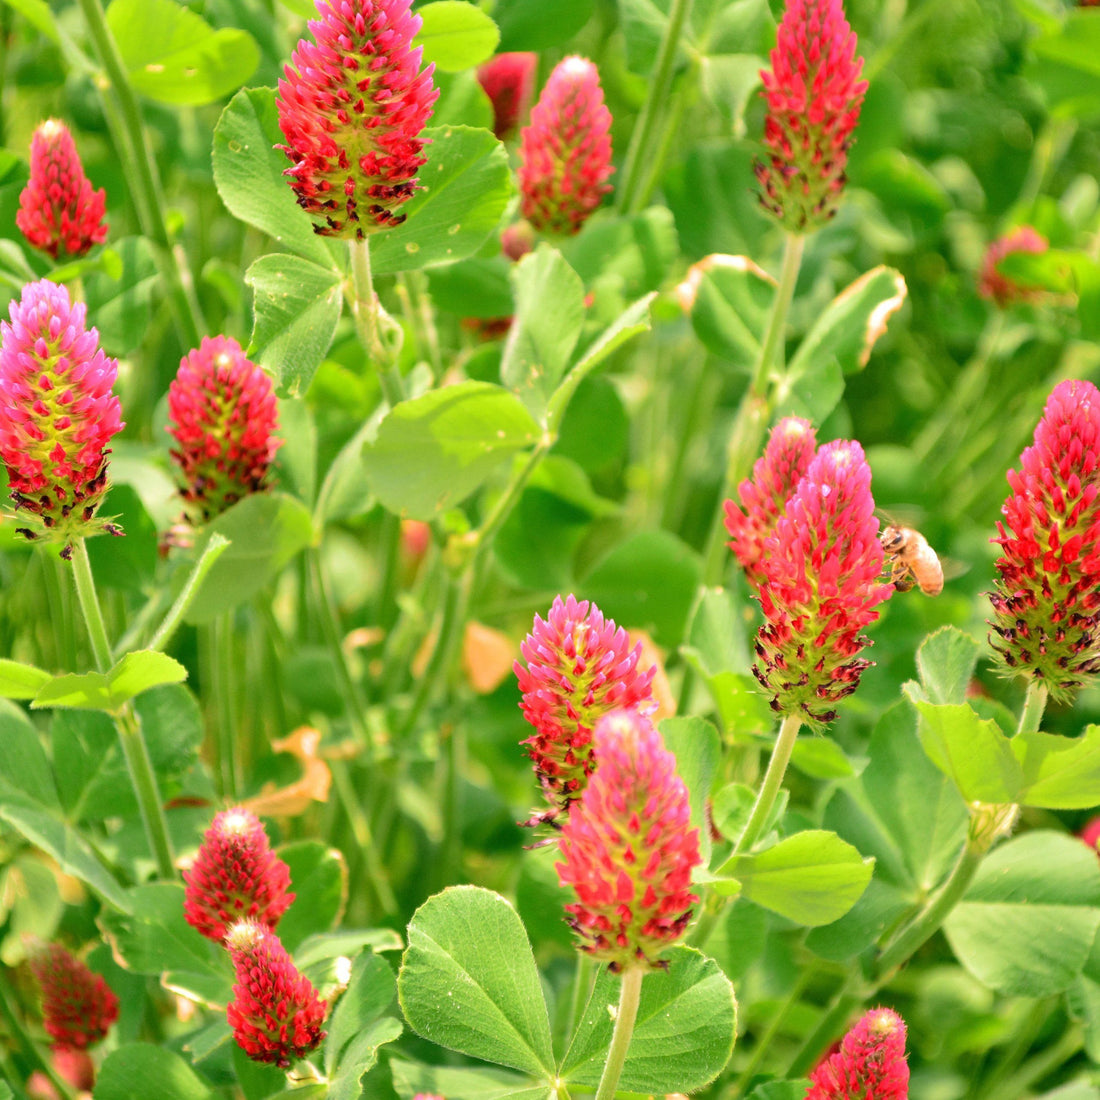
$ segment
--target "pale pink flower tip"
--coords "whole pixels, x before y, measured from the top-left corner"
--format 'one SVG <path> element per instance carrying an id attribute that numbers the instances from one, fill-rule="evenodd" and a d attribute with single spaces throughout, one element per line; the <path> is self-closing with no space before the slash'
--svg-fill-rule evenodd
<path id="1" fill-rule="evenodd" d="M 477 69 L 477 79 L 491 101 L 494 113 L 494 134 L 501 139 L 506 138 L 514 131 L 530 107 L 538 61 L 537 54 L 530 52 L 510 52 L 497 55 Z"/>
<path id="2" fill-rule="evenodd" d="M 277 90 L 278 121 L 288 144 L 280 147 L 295 164 L 286 172 L 299 204 L 312 217 L 317 234 L 362 240 L 372 232 L 401 224 L 407 216 L 398 208 L 416 193 L 418 169 L 425 163 L 422 133 L 438 94 L 432 83 L 433 64 L 420 72 L 422 49 L 411 45 L 423 19 L 409 11 L 411 0 L 315 0 L 320 17 L 308 24 L 315 41 L 300 40 Z"/>
<path id="3" fill-rule="evenodd" d="M 757 634 L 755 675 L 771 696 L 773 710 L 795 716 L 817 728 L 835 719 L 835 704 L 856 690 L 861 674 L 871 663 L 856 656 L 870 642 L 860 631 L 878 618 L 877 605 L 892 595 L 893 585 L 880 583 L 884 560 L 871 491 L 871 472 L 859 443 L 844 440 L 822 445 L 799 482 L 771 536 L 764 541 L 763 574 L 758 595 L 766 621 Z"/>
<path id="4" fill-rule="evenodd" d="M 86 176 L 72 137 L 64 123 L 56 119 L 48 119 L 37 127 L 32 137 L 29 181 L 20 195 L 16 224 L 32 246 L 45 252 L 53 258 L 83 256 L 94 245 L 104 243 L 109 229 L 105 221 L 105 190 L 95 191 Z"/>
<path id="5" fill-rule="evenodd" d="M 67 289 L 43 279 L 23 287 L 20 301 L 10 305 L 10 322 L 0 322 L 0 456 L 7 468 L 11 497 L 18 512 L 34 517 L 38 529 L 18 528 L 29 538 L 44 536 L 67 542 L 66 557 L 72 539 L 105 529 L 120 534 L 118 529 L 93 519 L 107 490 L 108 443 L 122 428 L 120 399 L 112 391 L 118 364 L 99 348 L 98 331 L 84 328 L 86 309 L 83 303 L 71 304 Z"/>
<path id="6" fill-rule="evenodd" d="M 81 1051 L 102 1039 L 118 1017 L 119 999 L 102 976 L 91 971 L 87 965 L 60 945 L 36 943 L 29 952 L 29 966 L 41 989 L 44 1029 L 57 1046 Z"/>
<path id="7" fill-rule="evenodd" d="M 278 426 L 277 403 L 271 380 L 262 369 L 247 359 L 237 341 L 226 336 L 204 337 L 200 346 L 184 357 L 168 393 L 169 431 L 178 445 L 170 452 L 182 480 L 182 495 L 194 508 L 198 522 L 213 518 L 241 498 L 261 490 L 281 441 L 274 433 Z"/>
<path id="8" fill-rule="evenodd" d="M 1000 263 L 1006 256 L 1016 253 L 1029 253 L 1036 254 L 1048 251 L 1048 241 L 1031 226 L 1023 225 L 991 243 L 986 250 L 978 278 L 978 291 L 981 296 L 1004 308 L 1014 303 L 1039 301 L 1048 294 L 1044 288 L 1026 284 L 1000 272 L 998 268 Z"/>
<path id="9" fill-rule="evenodd" d="M 655 667 L 640 671 L 641 643 L 631 647 L 625 630 L 605 618 L 596 606 L 569 595 L 564 601 L 558 595 L 545 621 L 536 615 L 533 628 L 519 649 L 527 667 L 517 660 L 514 666 L 522 696 L 521 709 L 536 733 L 524 742 L 543 790 L 554 809 L 532 819 L 531 824 L 550 819 L 580 796 L 594 765 L 592 757 L 593 730 L 600 718 L 617 708 L 632 708 L 649 715 L 656 707 L 651 688 Z"/>
<path id="10" fill-rule="evenodd" d="M 907 1100 L 909 1093 L 909 1070 L 905 1055 L 906 1027 L 901 1017 L 890 1008 L 875 1008 L 864 1015 L 844 1037 L 837 1052 L 830 1055 L 810 1074 L 811 1085 L 804 1100 Z"/>
<path id="11" fill-rule="evenodd" d="M 1065 700 L 1100 668 L 1100 391 L 1089 381 L 1066 380 L 1054 387 L 1034 434 L 1034 441 L 1021 455 L 1019 471 L 1011 470 L 1006 474 L 1012 492 L 1002 507 L 1005 523 L 998 523 L 998 542 L 1004 552 L 996 564 L 1000 577 L 990 597 L 994 612 L 990 641 L 1008 670 L 1042 682 L 1056 699 Z"/>
<path id="12" fill-rule="evenodd" d="M 868 83 L 860 78 L 862 59 L 856 57 L 856 37 L 845 18 L 842 0 L 789 0 L 770 56 L 771 70 L 761 71 L 767 108 L 764 142 L 770 153 L 765 161 L 756 162 L 755 171 L 762 188 L 761 204 L 790 230 L 802 233 L 831 220 L 844 187 L 847 156 Z"/>
<path id="13" fill-rule="evenodd" d="M 597 68 L 589 59 L 570 55 L 555 67 L 521 135 L 519 180 L 522 216 L 539 232 L 565 235 L 577 233 L 611 188 L 606 182 L 613 170 L 611 163 L 610 112 L 605 105 Z"/>
<path id="14" fill-rule="evenodd" d="M 290 891 L 290 869 L 272 850 L 262 823 L 249 811 L 239 807 L 218 813 L 207 830 L 195 861 L 184 873 L 185 890 L 184 917 L 198 932 L 220 944 L 233 924 L 244 919 L 252 919 L 272 930 L 296 896 Z"/>
<path id="15" fill-rule="evenodd" d="M 743 481 L 738 490 L 740 509 L 732 499 L 724 502 L 726 528 L 731 537 L 729 546 L 744 569 L 751 584 L 758 586 L 763 578 L 764 545 L 797 485 L 812 461 L 816 446 L 815 430 L 809 421 L 796 417 L 785 417 L 773 428 L 762 457 L 754 465 L 752 479 Z"/>
<path id="16" fill-rule="evenodd" d="M 566 906 L 569 922 L 579 939 L 579 948 L 617 971 L 633 966 L 659 967 L 659 953 L 681 937 L 699 897 L 691 892 L 691 872 L 701 861 L 698 829 L 691 827 L 687 788 L 676 773 L 676 761 L 649 720 L 632 711 L 619 710 L 603 718 L 597 726 L 595 748 L 597 767 L 562 828 L 559 842 L 563 861 L 555 865 L 562 884 L 574 887 L 579 901 Z"/>

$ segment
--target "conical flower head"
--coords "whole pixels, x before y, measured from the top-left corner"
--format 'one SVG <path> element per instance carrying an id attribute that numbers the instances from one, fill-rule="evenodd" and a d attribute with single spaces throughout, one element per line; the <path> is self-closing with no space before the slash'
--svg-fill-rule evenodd
<path id="1" fill-rule="evenodd" d="M 1100 667 L 1100 480 L 1100 391 L 1088 381 L 1066 380 L 1053 389 L 1032 441 L 1020 457 L 1020 470 L 1006 474 L 1012 493 L 1003 504 L 1004 523 L 999 522 L 997 542 L 1004 552 L 996 564 L 1000 577 L 990 598 L 994 612 L 990 641 L 1007 670 L 1042 682 L 1056 699 L 1064 700 Z"/>
<path id="2" fill-rule="evenodd" d="M 272 851 L 263 825 L 254 814 L 240 807 L 218 813 L 207 831 L 194 863 L 184 872 L 185 890 L 184 912 L 187 922 L 204 936 L 221 944 L 232 925 L 243 919 L 250 919 L 270 929 L 274 928 L 295 897 L 290 891 L 289 867 Z"/>
<path id="3" fill-rule="evenodd" d="M 118 1017 L 119 1000 L 102 975 L 93 973 L 88 967 L 59 944 L 36 944 L 29 953 L 29 966 L 41 989 L 44 1026 L 48 1035 L 60 1046 L 82 1050 L 102 1039 Z"/>
<path id="4" fill-rule="evenodd" d="M 56 119 L 48 119 L 37 127 L 32 137 L 29 181 L 20 195 L 16 224 L 32 246 L 45 252 L 53 258 L 81 256 L 106 239 L 108 227 L 104 220 L 105 206 L 105 190 L 94 191 L 86 176 L 72 137 L 64 123 Z"/>
<path id="5" fill-rule="evenodd" d="M 759 598 L 766 622 L 757 633 L 755 675 L 769 693 L 773 709 L 818 728 L 834 719 L 837 702 L 857 689 L 861 673 L 871 663 L 856 656 L 870 642 L 860 631 L 878 618 L 877 605 L 890 596 L 893 585 L 880 583 L 884 560 L 870 487 L 871 472 L 859 443 L 843 440 L 821 446 L 766 542 Z"/>
<path id="6" fill-rule="evenodd" d="M 579 938 L 579 948 L 617 971 L 627 967 L 659 967 L 659 953 L 681 937 L 699 897 L 691 892 L 691 872 L 701 861 L 698 829 L 691 827 L 687 788 L 676 773 L 676 761 L 649 720 L 632 711 L 620 710 L 602 718 L 596 729 L 596 769 L 562 829 L 559 843 L 563 861 L 555 865 L 562 885 L 573 885 L 579 901 L 566 906 L 569 923 Z"/>
<path id="7" fill-rule="evenodd" d="M 752 480 L 743 480 L 738 491 L 741 508 L 732 500 L 724 501 L 725 525 L 731 537 L 729 545 L 753 586 L 759 586 L 763 578 L 763 561 L 765 554 L 765 541 L 772 533 L 778 519 L 813 458 L 816 446 L 815 430 L 809 421 L 796 417 L 785 417 L 774 427 L 762 457 L 754 464 Z"/>
<path id="8" fill-rule="evenodd" d="M 584 58 L 570 55 L 555 67 L 521 135 L 519 181 L 522 215 L 539 232 L 564 235 L 577 233 L 611 187 L 606 182 L 613 170 L 611 165 L 610 112 L 605 105 L 596 65 Z"/>
<path id="9" fill-rule="evenodd" d="M 896 1012 L 887 1008 L 876 1008 L 865 1014 L 844 1037 L 839 1050 L 823 1061 L 810 1075 L 811 1085 L 804 1100 L 908 1100 L 909 1070 L 905 1055 L 906 1029 L 904 1022 Z"/>
<path id="10" fill-rule="evenodd" d="M 556 809 L 545 816 L 548 820 L 580 796 L 594 765 L 592 757 L 593 731 L 600 718 L 618 708 L 630 708 L 647 715 L 656 708 L 650 687 L 656 668 L 638 669 L 642 645 L 630 646 L 626 632 L 604 616 L 595 605 L 570 595 L 564 600 L 557 596 L 546 620 L 536 615 L 533 629 L 519 649 L 527 667 L 517 660 L 514 667 L 523 696 L 520 706 L 536 733 L 525 741 L 542 789 Z"/>
<path id="11" fill-rule="evenodd" d="M 756 163 L 755 172 L 762 187 L 761 204 L 791 231 L 805 233 L 832 219 L 846 182 L 845 169 L 867 82 L 860 79 L 862 59 L 856 57 L 856 38 L 845 18 L 842 0 L 789 0 L 770 56 L 771 70 L 761 71 L 767 107 L 764 142 L 770 152 L 766 161 Z"/>
<path id="12" fill-rule="evenodd" d="M 1048 250 L 1048 241 L 1031 226 L 1024 225 L 991 243 L 986 250 L 978 278 L 978 293 L 1003 309 L 1013 304 L 1040 301 L 1049 294 L 1045 288 L 1021 283 L 1017 280 L 999 271 L 998 266 L 1007 256 L 1017 253 L 1041 253 Z"/>
<path id="13" fill-rule="evenodd" d="M 362 240 L 372 232 L 401 224 L 407 216 L 398 208 L 415 194 L 418 169 L 425 163 L 423 130 L 438 94 L 432 83 L 433 64 L 420 73 L 422 49 L 411 44 L 421 25 L 421 17 L 409 12 L 411 0 L 315 0 L 320 17 L 308 23 L 314 42 L 301 39 L 277 91 L 279 123 L 287 144 L 280 147 L 294 164 L 286 172 L 300 205 L 312 218 L 316 234 Z"/>
<path id="14" fill-rule="evenodd" d="M 213 518 L 238 500 L 262 489 L 270 466 L 282 442 L 274 433 L 278 426 L 277 403 L 271 381 L 264 371 L 247 359 L 238 343 L 230 337 L 204 337 L 200 346 L 183 358 L 168 395 L 169 431 L 178 444 L 171 454 L 182 478 L 182 495 L 192 506 L 198 523 Z"/>
<path id="15" fill-rule="evenodd" d="M 24 286 L 20 301 L 10 305 L 10 323 L 0 321 L 0 456 L 7 468 L 11 494 L 17 510 L 34 517 L 36 529 L 19 528 L 30 539 L 42 535 L 67 542 L 102 529 L 120 531 L 93 519 L 107 489 L 108 443 L 122 427 L 120 402 L 112 391 L 118 364 L 98 347 L 98 330 L 84 327 L 86 308 L 83 303 L 72 305 L 66 288 L 43 280 Z"/>
<path id="16" fill-rule="evenodd" d="M 503 140 L 513 132 L 529 109 L 533 91 L 538 59 L 534 52 L 510 52 L 497 55 L 477 69 L 477 79 L 491 102 L 494 114 L 494 135 Z"/>
<path id="17" fill-rule="evenodd" d="M 322 1029 L 327 1007 L 307 978 L 296 969 L 290 956 L 276 935 L 263 925 L 253 921 L 241 921 L 229 930 L 225 942 L 236 971 L 233 999 L 227 1007 L 227 1018 L 238 1044 L 252 1060 L 285 1068 L 317 1047 L 326 1035 Z"/>

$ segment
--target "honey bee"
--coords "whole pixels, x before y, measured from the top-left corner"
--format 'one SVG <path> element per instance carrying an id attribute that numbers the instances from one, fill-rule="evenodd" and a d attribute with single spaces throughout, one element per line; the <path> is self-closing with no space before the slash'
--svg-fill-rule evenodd
<path id="1" fill-rule="evenodd" d="M 884 550 L 890 580 L 898 591 L 908 591 L 917 585 L 925 596 L 938 596 L 944 587 L 944 572 L 938 556 L 921 533 L 913 528 L 896 525 L 887 525 L 880 533 L 880 542 Z"/>

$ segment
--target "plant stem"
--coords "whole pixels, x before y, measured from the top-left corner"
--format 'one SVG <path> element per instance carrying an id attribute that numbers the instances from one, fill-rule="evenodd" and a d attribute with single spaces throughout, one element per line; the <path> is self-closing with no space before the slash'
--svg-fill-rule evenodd
<path id="1" fill-rule="evenodd" d="M 622 972 L 620 999 L 613 1032 L 605 1066 L 596 1095 L 595 1100 L 612 1100 L 626 1059 L 636 1020 L 640 999 L 641 986 L 645 973 L 643 968 L 633 967 Z"/>
<path id="2" fill-rule="evenodd" d="M 852 1013 L 863 997 L 863 993 L 859 990 L 860 982 L 854 974 L 837 992 L 811 1034 L 805 1039 L 784 1075 L 789 1078 L 801 1077 L 812 1067 L 829 1042 L 842 1030 Z"/>
<path id="3" fill-rule="evenodd" d="M 1048 696 L 1048 690 L 1042 682 L 1036 679 L 1031 679 L 1028 685 L 1018 727 L 1017 733 L 1038 732 L 1040 728 Z"/>
<path id="4" fill-rule="evenodd" d="M 166 282 L 181 341 L 188 347 L 196 347 L 206 326 L 190 278 L 172 245 L 164 217 L 165 205 L 155 159 L 146 137 L 139 106 L 119 51 L 106 20 L 101 0 L 79 0 L 96 51 L 110 81 L 120 110 L 122 123 L 131 148 L 136 177 L 131 180 L 144 233 L 156 247 L 159 265 Z"/>
<path id="5" fill-rule="evenodd" d="M 997 1100 L 1015 1100 L 1022 1095 L 1030 1093 L 1031 1088 L 1077 1054 L 1084 1046 L 1084 1035 L 1080 1026 L 1074 1025 L 1066 1030 L 1059 1040 L 1027 1061 L 1016 1074 L 1005 1083 L 997 1093 Z"/>
<path id="6" fill-rule="evenodd" d="M 162 650 L 168 643 L 180 625 L 209 570 L 230 544 L 228 539 L 218 533 L 213 533 L 178 596 L 168 611 L 165 618 L 145 647 L 157 651 Z"/>
<path id="7" fill-rule="evenodd" d="M 73 575 L 78 598 L 87 628 L 97 671 L 106 672 L 111 665 L 111 652 L 101 609 L 96 591 L 85 541 L 79 538 L 74 544 L 72 558 Z"/>
<path id="8" fill-rule="evenodd" d="M 618 208 L 626 214 L 635 213 L 640 207 L 642 177 L 646 166 L 646 158 L 659 115 L 666 105 L 676 60 L 680 37 L 691 7 L 691 0 L 673 0 L 664 36 L 659 51 L 655 69 L 643 108 L 632 135 L 623 172 L 623 181 L 617 197 Z"/>
<path id="9" fill-rule="evenodd" d="M 349 240 L 352 277 L 351 307 L 360 340 L 372 364 L 376 370 L 385 400 L 392 408 L 404 399 L 404 389 L 400 374 L 396 366 L 397 353 L 400 345 L 392 340 L 387 343 L 383 320 L 393 324 L 383 312 L 379 301 L 374 291 L 368 238 L 361 241 Z M 398 327 L 391 335 L 395 336 L 402 331 Z"/>
<path id="10" fill-rule="evenodd" d="M 797 715 L 789 714 L 784 717 L 761 785 L 748 820 L 733 850 L 733 855 L 748 852 L 762 833 L 782 784 L 802 722 Z"/>
<path id="11" fill-rule="evenodd" d="M 815 974 L 816 966 L 804 964 L 790 992 L 770 1021 L 766 1030 L 754 1047 L 751 1058 L 739 1076 L 734 1087 L 733 1096 L 738 1097 L 743 1095 L 748 1085 L 765 1058 L 788 1015 L 798 1002 L 803 992 Z"/>
<path id="12" fill-rule="evenodd" d="M 218 726 L 216 739 L 221 795 L 227 802 L 236 803 L 238 796 L 238 734 L 233 708 L 233 612 L 227 612 L 218 616 L 208 627 L 211 635 L 212 667 L 214 675 L 215 714 Z"/>

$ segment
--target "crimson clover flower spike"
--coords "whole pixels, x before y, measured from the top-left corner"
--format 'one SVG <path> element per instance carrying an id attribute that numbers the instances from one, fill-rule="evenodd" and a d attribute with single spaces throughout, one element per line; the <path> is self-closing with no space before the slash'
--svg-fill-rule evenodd
<path id="1" fill-rule="evenodd" d="M 524 742 L 543 791 L 554 808 L 531 819 L 529 825 L 552 820 L 581 794 L 593 768 L 592 749 L 594 727 L 601 717 L 618 708 L 630 708 L 646 716 L 657 708 L 651 686 L 656 667 L 639 670 L 642 644 L 631 647 L 626 633 L 588 601 L 578 601 L 571 594 L 564 600 L 557 596 L 545 621 L 536 615 L 533 628 L 519 649 L 526 666 L 517 660 L 514 667 L 522 697 L 521 709 L 536 732 Z"/>
<path id="2" fill-rule="evenodd" d="M 580 949 L 616 972 L 632 967 L 660 968 L 660 953 L 681 938 L 699 897 L 690 891 L 692 871 L 701 861 L 698 829 L 691 827 L 687 788 L 676 773 L 676 760 L 650 721 L 635 711 L 618 710 L 600 719 L 595 736 L 596 769 L 562 829 L 559 841 L 562 861 L 555 865 L 562 885 L 574 887 L 578 901 L 565 907 Z"/>
<path id="3" fill-rule="evenodd" d="M 778 519 L 813 458 L 816 446 L 815 430 L 809 421 L 796 417 L 785 417 L 773 428 L 762 457 L 754 465 L 752 479 L 743 480 L 738 490 L 741 508 L 732 500 L 724 501 L 725 525 L 732 539 L 728 545 L 745 571 L 750 584 L 758 587 L 763 577 L 764 542 L 772 533 Z"/>
<path id="4" fill-rule="evenodd" d="M 83 256 L 94 245 L 105 242 L 108 231 L 104 218 L 106 197 L 104 189 L 94 190 L 86 176 L 71 134 L 63 122 L 51 118 L 39 124 L 32 137 L 29 181 L 19 197 L 19 208 L 15 215 L 16 224 L 32 246 L 46 253 L 53 259 Z"/>
<path id="5" fill-rule="evenodd" d="M 901 1017 L 890 1008 L 875 1008 L 866 1013 L 845 1036 L 838 1051 L 825 1058 L 810 1075 L 811 1085 L 804 1100 L 907 1100 L 909 1093 L 909 1069 L 905 1055 L 906 1027 Z"/>
<path id="6" fill-rule="evenodd" d="M 193 507 L 197 523 L 209 520 L 243 497 L 261 490 L 281 441 L 274 433 L 278 426 L 277 402 L 271 381 L 264 371 L 246 358 L 239 344 L 232 337 L 204 337 L 199 348 L 191 351 L 183 359 L 168 392 L 169 431 L 178 445 L 170 453 L 179 471 L 184 499 Z"/>
<path id="7" fill-rule="evenodd" d="M 20 301 L 10 304 L 10 322 L 0 322 L 0 456 L 7 469 L 11 496 L 17 512 L 26 514 L 36 526 L 17 529 L 28 538 L 44 537 L 65 542 L 64 557 L 70 555 L 72 540 L 106 530 L 121 535 L 119 528 L 94 518 L 107 490 L 109 442 L 122 428 L 120 399 L 112 391 L 117 374 L 117 361 L 102 353 L 96 328 L 85 329 L 86 306 L 71 303 L 67 289 L 44 279 L 23 287 Z"/>
<path id="8" fill-rule="evenodd" d="M 422 132 L 439 92 L 432 84 L 433 64 L 420 72 L 422 49 L 411 44 L 423 21 L 409 10 L 411 0 L 316 0 L 319 18 L 307 24 L 315 41 L 300 40 L 277 88 L 278 118 L 287 144 L 280 146 L 294 165 L 285 171 L 300 206 L 309 214 L 319 235 L 364 240 L 370 233 L 400 225 L 407 216 L 399 208 L 416 193 L 418 169 L 426 162 Z"/>
<path id="9" fill-rule="evenodd" d="M 495 56 L 477 69 L 477 79 L 490 101 L 494 112 L 493 130 L 496 137 L 503 140 L 514 131 L 530 107 L 538 61 L 537 54 L 530 52 L 507 52 Z"/>
<path id="10" fill-rule="evenodd" d="M 184 873 L 185 890 L 184 913 L 186 921 L 204 936 L 218 943 L 223 941 L 230 927 L 242 919 L 250 919 L 272 930 L 296 896 L 288 890 L 291 885 L 289 867 L 272 851 L 262 823 L 249 811 L 238 807 L 218 813 L 206 832 L 195 861 Z"/>
<path id="11" fill-rule="evenodd" d="M 856 56 L 856 37 L 845 18 L 842 0 L 789 0 L 777 33 L 777 43 L 770 56 L 771 69 L 761 71 L 767 108 L 764 141 L 768 154 L 754 166 L 762 190 L 761 205 L 793 232 L 808 232 L 828 222 L 835 214 L 846 180 L 847 155 L 868 83 L 860 78 L 863 61 Z"/>
<path id="12" fill-rule="evenodd" d="M 87 965 L 59 944 L 34 943 L 29 952 L 29 966 L 41 989 L 44 1029 L 58 1047 L 83 1050 L 104 1038 L 118 1017 L 119 1003 L 117 996 L 101 975 L 92 972 Z"/>
<path id="13" fill-rule="evenodd" d="M 604 100 L 597 67 L 587 59 L 575 55 L 564 58 L 553 70 L 521 134 L 519 181 L 522 216 L 539 232 L 563 235 L 576 234 L 610 189 L 606 181 L 612 172 L 610 127 L 612 119 Z"/>
<path id="14" fill-rule="evenodd" d="M 238 1044 L 252 1060 L 287 1068 L 293 1060 L 303 1058 L 318 1046 L 326 1035 L 322 1028 L 327 1006 L 308 979 L 297 970 L 290 956 L 276 935 L 262 924 L 247 920 L 234 924 L 224 940 L 237 974 L 232 999 L 227 1008 L 227 1019 Z"/>
<path id="15" fill-rule="evenodd" d="M 992 301 L 1000 308 L 1005 308 L 1015 303 L 1037 302 L 1049 295 L 1045 288 L 1023 283 L 999 271 L 999 265 L 1007 256 L 1018 253 L 1038 254 L 1048 250 L 1048 241 L 1031 226 L 1023 225 L 991 243 L 986 250 L 978 277 L 977 290 L 982 297 Z"/>
<path id="16" fill-rule="evenodd" d="M 771 708 L 782 714 L 795 716 L 817 730 L 835 718 L 835 704 L 857 689 L 861 674 L 871 663 L 856 656 L 870 641 L 860 631 L 878 618 L 877 605 L 892 595 L 893 585 L 880 583 L 884 560 L 871 491 L 871 472 L 858 442 L 841 440 L 820 447 L 764 545 L 763 574 L 758 596 L 766 620 L 757 634 L 754 673 L 771 697 Z"/>
<path id="17" fill-rule="evenodd" d="M 1091 382 L 1067 379 L 1053 389 L 1034 434 L 1034 441 L 1021 455 L 1019 471 L 1011 469 L 1006 476 L 1012 491 L 1002 507 L 1004 522 L 998 522 L 998 537 L 992 540 L 1001 546 L 1002 555 L 995 564 L 1000 577 L 990 598 L 994 613 L 990 641 L 1006 673 L 1023 675 L 1045 686 L 1053 699 L 1064 701 L 1100 668 L 1100 393 Z"/>

